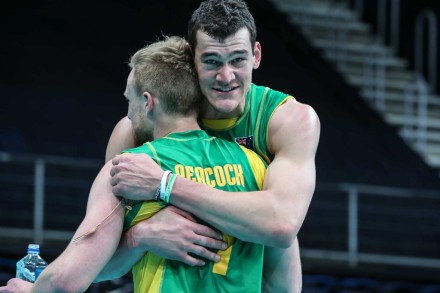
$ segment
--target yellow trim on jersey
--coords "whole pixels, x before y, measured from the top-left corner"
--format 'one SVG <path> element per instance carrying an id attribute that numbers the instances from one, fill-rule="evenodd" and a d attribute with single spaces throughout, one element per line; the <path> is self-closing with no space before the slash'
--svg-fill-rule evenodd
<path id="1" fill-rule="evenodd" d="M 131 227 L 144 220 L 149 218 L 158 212 L 163 208 L 166 206 L 161 202 L 151 200 L 149 201 L 144 201 L 141 206 L 141 207 L 134 218 L 130 224 L 130 228 Z"/>
<path id="2" fill-rule="evenodd" d="M 160 167 L 161 165 L 161 161 L 153 145 L 149 142 L 145 143 L 151 151 L 154 158 L 153 158 Z"/>
<path id="3" fill-rule="evenodd" d="M 259 136 L 260 128 L 256 127 L 254 135 L 256 139 L 254 141 L 255 147 L 255 151 L 260 154 L 266 162 L 270 162 L 269 158 L 266 156 L 265 152 L 263 152 L 260 146 L 258 138 Z M 256 125 L 260 125 L 261 121 L 262 114 L 264 107 L 264 105 L 266 105 L 265 101 L 266 101 L 268 95 L 267 95 L 270 88 L 266 87 L 262 98 L 257 116 Z"/>
<path id="4" fill-rule="evenodd" d="M 212 119 L 214 120 L 208 119 L 202 119 L 203 123 L 205 127 L 218 130 L 222 130 L 227 129 L 233 127 L 236 123 L 238 119 L 238 117 L 233 117 L 235 118 L 223 119 Z"/>
<path id="5" fill-rule="evenodd" d="M 251 150 L 250 150 L 245 147 L 240 145 L 241 148 L 244 152 L 248 159 L 250 166 L 252 170 L 259 189 L 260 191 L 262 188 L 265 174 L 266 170 L 266 165 L 262 159 L 256 153 Z"/>
<path id="6" fill-rule="evenodd" d="M 191 139 L 186 138 L 180 139 L 182 138 L 178 138 L 165 136 L 166 137 L 162 137 L 162 139 L 165 139 L 177 141 L 187 141 L 197 139 L 199 138 L 189 138 Z M 215 137 L 209 137 L 207 138 L 202 138 L 205 140 L 209 141 L 217 138 Z"/>
<path id="7" fill-rule="evenodd" d="M 266 134 L 266 145 L 269 146 L 268 140 L 269 128 L 270 121 L 272 117 L 278 108 L 279 107 L 284 104 L 287 100 L 288 99 L 293 99 L 295 101 L 297 100 L 292 96 L 288 95 L 290 96 L 286 96 L 275 108 L 271 114 L 271 116 L 269 118 L 268 123 L 266 127 L 267 127 Z M 265 162 L 271 162 L 269 161 L 265 160 L 267 161 Z"/>
<path id="8" fill-rule="evenodd" d="M 134 293 L 155 292 L 160 292 L 163 281 L 163 276 L 165 271 L 166 263 L 165 259 L 153 254 L 149 252 L 144 256 L 132 267 L 133 280 L 135 289 Z"/>

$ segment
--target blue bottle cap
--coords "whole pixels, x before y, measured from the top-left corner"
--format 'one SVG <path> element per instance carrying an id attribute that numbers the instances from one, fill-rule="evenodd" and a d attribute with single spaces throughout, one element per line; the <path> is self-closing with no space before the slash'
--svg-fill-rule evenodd
<path id="1" fill-rule="evenodd" d="M 28 247 L 27 252 L 30 253 L 38 253 L 40 252 L 39 245 L 40 244 L 29 244 Z"/>

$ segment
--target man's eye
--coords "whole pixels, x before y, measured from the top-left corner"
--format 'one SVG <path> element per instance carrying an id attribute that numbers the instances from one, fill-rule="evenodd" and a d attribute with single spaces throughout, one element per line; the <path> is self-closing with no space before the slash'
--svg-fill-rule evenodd
<path id="1" fill-rule="evenodd" d="M 234 64 L 238 64 L 241 63 L 245 61 L 245 58 L 236 58 L 232 60 L 233 65 Z"/>
<path id="2" fill-rule="evenodd" d="M 210 60 L 205 60 L 204 63 L 208 65 L 217 65 L 221 62 L 216 61 L 218 60 L 208 59 Z"/>

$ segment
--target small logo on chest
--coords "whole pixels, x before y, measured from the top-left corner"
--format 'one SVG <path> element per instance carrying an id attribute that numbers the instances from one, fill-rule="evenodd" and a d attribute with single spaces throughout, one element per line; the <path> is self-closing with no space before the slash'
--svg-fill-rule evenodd
<path id="1" fill-rule="evenodd" d="M 253 136 L 249 136 L 247 137 L 237 137 L 235 138 L 235 142 L 251 150 L 254 150 Z"/>

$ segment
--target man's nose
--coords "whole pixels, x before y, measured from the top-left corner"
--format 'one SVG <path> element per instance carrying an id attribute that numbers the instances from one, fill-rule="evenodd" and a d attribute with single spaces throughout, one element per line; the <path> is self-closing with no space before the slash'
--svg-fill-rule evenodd
<path id="1" fill-rule="evenodd" d="M 235 76 L 233 68 L 232 69 L 229 65 L 225 65 L 220 68 L 219 69 L 216 76 L 216 80 L 223 83 L 228 83 L 234 80 Z"/>

